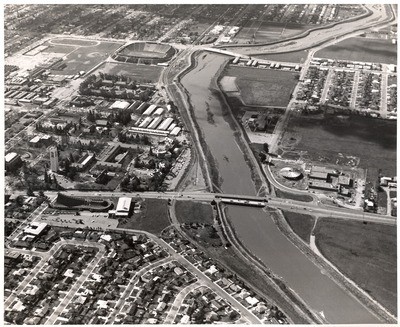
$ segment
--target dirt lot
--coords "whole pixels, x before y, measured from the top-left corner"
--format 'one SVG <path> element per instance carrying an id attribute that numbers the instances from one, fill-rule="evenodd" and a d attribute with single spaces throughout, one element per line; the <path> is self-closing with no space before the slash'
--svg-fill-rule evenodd
<path id="1" fill-rule="evenodd" d="M 230 66 L 224 73 L 225 76 L 235 76 L 237 77 L 236 81 L 245 104 L 250 105 L 267 106 L 286 107 L 290 100 L 291 94 L 297 82 L 295 78 L 296 73 L 285 71 L 264 69 L 237 67 Z"/>
<path id="2" fill-rule="evenodd" d="M 131 77 L 137 81 L 142 82 L 149 82 L 153 83 L 158 81 L 163 68 L 158 66 L 141 65 L 126 63 L 105 63 L 99 67 L 99 69 L 95 72 L 102 72 L 111 74 L 115 75 L 120 74 Z"/>
<path id="3" fill-rule="evenodd" d="M 313 228 L 315 220 L 315 218 L 309 215 L 297 213 L 295 213 L 287 211 L 283 211 L 284 216 L 290 226 L 297 235 L 304 240 L 307 244 L 310 242 L 310 238 L 311 232 Z"/>
<path id="4" fill-rule="evenodd" d="M 396 278 L 397 274 L 397 268 L 396 257 L 397 253 L 396 232 L 396 227 L 372 223 L 364 224 L 361 222 L 324 218 L 317 223 L 315 231 L 317 245 L 323 255 L 373 297 L 375 298 L 395 315 L 397 306 L 397 282 Z"/>
<path id="5" fill-rule="evenodd" d="M 336 163 L 342 165 L 347 165 L 342 159 L 347 158 L 356 157 L 351 162 L 350 166 L 357 166 L 361 168 L 367 169 L 367 181 L 376 182 L 380 169 L 383 175 L 392 176 L 396 176 L 396 122 L 357 116 L 353 116 L 340 118 L 332 116 L 300 116 L 292 115 L 290 119 L 281 142 L 281 146 L 291 144 L 286 150 L 303 151 L 302 158 L 311 161 L 329 164 Z"/>
<path id="6" fill-rule="evenodd" d="M 390 40 L 375 39 L 369 38 L 356 37 L 354 38 L 350 38 L 336 44 L 323 49 L 315 53 L 315 57 L 329 58 L 334 59 L 348 60 L 353 61 L 374 62 L 390 64 L 397 64 L 397 45 L 392 44 Z"/>

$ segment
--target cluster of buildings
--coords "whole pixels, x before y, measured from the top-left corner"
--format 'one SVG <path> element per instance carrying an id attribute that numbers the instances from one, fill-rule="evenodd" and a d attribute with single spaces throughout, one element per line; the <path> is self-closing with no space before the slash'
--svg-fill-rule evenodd
<path id="1" fill-rule="evenodd" d="M 181 131 L 181 129 L 172 117 L 167 117 L 168 109 L 167 110 L 161 107 L 157 107 L 156 105 L 144 103 L 136 109 L 139 111 L 144 110 L 139 119 L 136 123 L 134 127 L 130 127 L 129 132 L 133 133 L 142 134 L 146 134 L 158 136 L 177 136 Z"/>
<path id="2" fill-rule="evenodd" d="M 230 64 L 233 65 L 249 67 L 255 67 L 263 69 L 271 69 L 287 71 L 301 71 L 301 66 L 297 64 L 293 64 L 282 62 L 283 63 L 275 62 L 272 63 L 266 60 L 250 58 L 244 58 L 237 56 L 232 60 Z"/>
<path id="3" fill-rule="evenodd" d="M 51 97 L 52 92 L 55 86 L 51 85 L 42 84 L 42 82 L 36 80 L 32 82 L 27 78 L 22 77 L 18 76 L 12 77 L 13 73 L 11 73 L 10 77 L 6 78 L 5 85 L 5 92 L 4 96 L 5 100 L 5 104 L 12 105 L 17 105 L 30 103 L 41 106 L 44 108 L 51 108 L 57 103 L 58 99 Z"/>
<path id="4" fill-rule="evenodd" d="M 342 173 L 335 169 L 321 166 L 313 165 L 308 173 L 308 179 L 309 177 L 308 186 L 311 189 L 318 189 L 318 190 L 334 192 L 344 196 L 351 197 L 351 190 L 353 186 L 353 179 L 348 175 Z"/>
<path id="5" fill-rule="evenodd" d="M 205 286 L 200 286 L 188 294 L 185 298 L 179 310 L 179 312 L 175 317 L 174 323 L 187 324 L 191 323 L 200 324 L 219 322 L 232 323 L 236 321 L 240 318 L 240 314 L 235 310 L 232 307 L 229 303 L 209 288 Z"/>
<path id="6" fill-rule="evenodd" d="M 382 64 L 378 63 L 364 62 L 357 61 L 339 60 L 330 59 L 313 57 L 309 64 L 313 66 L 340 68 L 352 70 L 365 70 L 382 71 Z M 396 69 L 396 65 L 388 65 L 389 69 L 393 69 L 394 73 Z"/>
<path id="7" fill-rule="evenodd" d="M 120 316 L 116 322 L 124 324 L 138 324 L 142 323 L 151 324 L 163 323 L 168 313 L 175 298 L 182 289 L 196 281 L 196 277 L 192 274 L 176 261 L 170 261 L 162 265 L 156 267 L 145 273 L 134 285 L 133 289 L 128 298 Z"/>
<path id="8" fill-rule="evenodd" d="M 172 286 L 171 285 L 177 277 L 172 271 L 171 276 L 167 281 L 168 272 L 157 274 L 160 278 L 153 281 L 152 272 L 136 276 L 137 272 L 153 263 L 166 258 L 167 253 L 155 243 L 142 234 L 124 235 L 114 233 L 100 234 L 94 231 L 85 233 L 79 238 L 91 242 L 99 242 L 105 244 L 108 249 L 99 263 L 90 274 L 57 319 L 56 323 L 81 324 L 97 324 L 112 323 L 113 315 L 117 324 L 124 319 L 138 323 L 146 323 L 152 308 L 158 313 L 166 309 L 166 305 L 171 297 L 163 295 L 162 289 Z M 67 237 L 76 238 L 75 233 L 71 233 Z M 148 317 L 143 318 L 144 314 Z"/>
<path id="9" fill-rule="evenodd" d="M 356 103 L 357 108 L 362 109 L 366 109 L 379 111 L 381 107 L 381 92 L 384 90 L 381 90 L 382 79 L 382 75 L 377 73 L 365 72 L 361 72 L 358 84 L 357 92 Z"/>
<path id="10" fill-rule="evenodd" d="M 220 267 L 203 253 L 198 251 L 195 246 L 181 236 L 175 229 L 171 228 L 164 232 L 163 238 L 176 252 L 181 254 L 190 262 L 194 265 L 213 281 L 217 285 L 227 292 L 237 300 L 245 307 L 256 315 L 265 323 L 283 323 L 287 321 L 283 313 L 278 310 L 273 310 L 273 306 L 263 299 L 258 295 L 251 291 L 249 287 L 225 269 Z"/>
<path id="11" fill-rule="evenodd" d="M 59 304 L 61 299 L 65 297 L 68 292 L 76 282 L 84 270 L 97 252 L 94 248 L 73 246 L 63 246 L 52 256 L 52 260 L 46 261 L 34 277 L 23 290 L 16 295 L 14 300 L 5 312 L 5 321 L 15 324 L 28 324 L 35 325 L 44 324 Z"/>
<path id="12" fill-rule="evenodd" d="M 328 73 L 328 68 L 312 66 L 310 66 L 307 71 L 304 81 L 300 85 L 298 92 L 296 96 L 296 100 L 301 100 L 305 101 L 310 104 L 314 104 L 319 103 L 322 99 L 321 100 L 322 93 L 324 88 Z"/>

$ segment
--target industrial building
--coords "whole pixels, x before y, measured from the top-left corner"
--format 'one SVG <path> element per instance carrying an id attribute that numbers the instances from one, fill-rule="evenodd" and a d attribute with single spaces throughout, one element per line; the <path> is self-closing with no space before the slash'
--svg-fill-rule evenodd
<path id="1" fill-rule="evenodd" d="M 151 105 L 144 111 L 143 115 L 147 115 L 148 116 L 152 114 L 156 109 L 156 105 L 153 104 Z"/>
<path id="2" fill-rule="evenodd" d="M 160 130 L 167 130 L 167 129 L 172 122 L 173 122 L 173 118 L 168 118 L 164 120 L 157 129 Z"/>
<path id="3" fill-rule="evenodd" d="M 114 102 L 110 107 L 110 109 L 127 109 L 129 107 L 130 103 L 126 101 L 122 101 L 118 100 Z"/>
<path id="4" fill-rule="evenodd" d="M 162 117 L 156 117 L 158 118 L 154 118 L 152 122 L 149 124 L 148 128 L 151 129 L 156 129 L 158 125 L 159 125 L 162 120 Z"/>

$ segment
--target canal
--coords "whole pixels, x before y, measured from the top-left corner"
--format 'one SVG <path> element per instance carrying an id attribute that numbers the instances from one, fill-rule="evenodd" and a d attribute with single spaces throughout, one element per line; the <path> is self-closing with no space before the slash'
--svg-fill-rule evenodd
<path id="1" fill-rule="evenodd" d="M 335 282 L 330 279 L 279 231 L 270 217 L 261 209 L 235 206 L 228 209 L 229 217 L 239 238 L 245 247 L 264 262 L 266 266 L 279 276 L 316 312 L 323 312 L 327 320 L 331 323 L 379 323 L 378 319 L 365 308 L 357 299 L 343 291 Z M 189 95 L 195 118 L 201 130 L 202 135 L 216 162 L 222 181 L 221 188 L 225 193 L 255 195 L 256 191 L 252 181 L 250 168 L 246 162 L 240 149 L 235 140 L 234 131 L 224 119 L 223 110 L 223 104 L 213 91 L 213 79 L 226 61 L 228 57 L 202 52 L 197 58 L 197 65 L 180 80 Z"/>

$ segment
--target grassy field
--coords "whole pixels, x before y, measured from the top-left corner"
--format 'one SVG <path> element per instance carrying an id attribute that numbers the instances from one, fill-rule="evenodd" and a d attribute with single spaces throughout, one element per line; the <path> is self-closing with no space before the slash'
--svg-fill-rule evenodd
<path id="1" fill-rule="evenodd" d="M 287 211 L 283 211 L 283 214 L 286 220 L 294 232 L 308 244 L 309 245 L 311 232 L 313 228 L 315 220 L 312 216 L 305 214 L 296 213 Z"/>
<path id="2" fill-rule="evenodd" d="M 78 48 L 76 46 L 66 45 L 59 45 L 51 44 L 48 42 L 47 41 L 46 45 L 50 46 L 42 52 L 47 53 L 57 53 L 68 54 Z"/>
<path id="3" fill-rule="evenodd" d="M 397 255 L 396 226 L 390 226 L 371 223 L 365 224 L 355 221 L 347 221 L 336 219 L 322 218 L 317 224 L 315 231 L 317 246 L 326 258 L 334 264 L 345 274 L 353 280 L 362 288 L 375 298 L 396 316 L 397 300 Z"/>
<path id="4" fill-rule="evenodd" d="M 158 234 L 165 228 L 170 225 L 168 213 L 168 205 L 166 200 L 156 199 L 146 199 L 142 204 L 142 208 L 140 213 L 136 213 L 130 218 L 125 221 L 121 219 L 118 225 L 118 228 L 122 228 L 142 230 L 146 231 L 151 233 Z"/>
<path id="5" fill-rule="evenodd" d="M 307 151 L 307 155 L 302 156 L 312 161 L 324 163 L 336 163 L 339 159 L 338 154 L 358 157 L 360 160 L 358 167 L 367 169 L 367 181 L 376 182 L 380 169 L 383 175 L 392 176 L 396 176 L 396 122 L 357 116 L 351 116 L 345 119 L 341 119 L 330 116 L 323 117 L 297 116 L 292 115 L 284 134 L 282 144 L 287 142 L 294 136 L 298 141 L 292 148 L 301 151 Z"/>
<path id="6" fill-rule="evenodd" d="M 153 83 L 158 81 L 163 68 L 158 66 L 140 65 L 129 63 L 103 63 L 96 72 L 102 72 L 111 74 L 116 75 L 122 74 L 123 75 L 128 76 L 139 82 L 149 82 Z"/>
<path id="7" fill-rule="evenodd" d="M 290 199 L 293 200 L 306 202 L 310 202 L 313 200 L 312 196 L 305 194 L 299 194 L 289 193 L 276 189 L 276 193 L 277 197 L 282 198 Z"/>
<path id="8" fill-rule="evenodd" d="M 122 44 L 107 42 L 101 42 L 99 45 L 95 46 L 80 47 L 75 51 L 67 55 L 65 61 L 67 67 L 60 71 L 55 72 L 61 75 L 74 75 L 82 71 L 88 71 L 104 60 Z"/>
<path id="9" fill-rule="evenodd" d="M 72 38 L 56 38 L 51 40 L 51 43 L 56 44 L 64 44 L 82 46 L 95 46 L 99 43 L 96 41 L 88 40 L 84 40 Z"/>
<path id="10" fill-rule="evenodd" d="M 177 219 L 182 223 L 198 223 L 213 224 L 213 210 L 211 204 L 197 202 L 187 201 L 177 201 L 175 207 Z"/>
<path id="11" fill-rule="evenodd" d="M 278 40 L 286 38 L 291 37 L 304 31 L 310 27 L 296 24 L 292 24 L 269 22 L 263 22 L 260 26 L 259 22 L 248 22 L 233 39 L 239 43 L 246 43 L 250 42 L 254 40 L 255 43 L 264 43 Z"/>
<path id="12" fill-rule="evenodd" d="M 236 81 L 240 90 L 241 96 L 246 105 L 250 105 L 269 106 L 286 107 L 289 102 L 291 94 L 297 82 L 295 78 L 296 73 L 285 71 L 238 67 L 230 66 L 225 72 L 224 76 L 230 76 L 237 77 Z"/>
<path id="13" fill-rule="evenodd" d="M 308 55 L 308 50 L 304 50 L 300 51 L 296 51 L 283 53 L 271 54 L 266 54 L 254 55 L 255 58 L 265 59 L 275 61 L 289 62 L 298 63 L 304 63 Z"/>
<path id="14" fill-rule="evenodd" d="M 397 45 L 392 44 L 390 40 L 374 39 L 368 38 L 357 37 L 353 38 L 350 38 L 316 52 L 315 57 L 329 58 L 334 59 L 348 60 L 353 61 L 374 62 L 390 64 L 397 64 Z"/>

